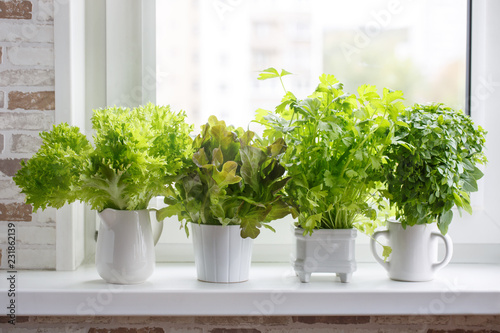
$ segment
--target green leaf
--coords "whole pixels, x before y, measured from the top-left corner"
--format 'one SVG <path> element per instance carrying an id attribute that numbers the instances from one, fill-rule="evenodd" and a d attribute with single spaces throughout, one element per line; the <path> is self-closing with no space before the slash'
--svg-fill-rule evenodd
<path id="1" fill-rule="evenodd" d="M 21 168 L 16 174 L 13 179 L 17 185 L 21 188 L 21 192 L 26 195 L 26 202 L 33 205 L 34 210 L 50 207 L 59 208 L 66 204 L 80 199 L 81 194 L 78 191 L 79 176 L 83 170 L 86 155 L 90 153 L 92 148 L 89 142 L 77 127 L 70 127 L 65 123 L 54 125 L 50 132 L 42 132 L 40 135 L 42 139 L 42 145 L 38 151 L 28 162 L 21 161 Z"/>
<path id="2" fill-rule="evenodd" d="M 209 163 L 208 159 L 205 152 L 204 148 L 202 148 L 192 155 L 192 159 L 195 164 L 199 167 L 203 167 Z"/>
<path id="3" fill-rule="evenodd" d="M 400 126 L 402 126 L 408 128 L 409 128 L 409 126 L 406 122 L 400 121 L 398 121 L 400 120 L 396 121 L 396 124 Z"/>
<path id="4" fill-rule="evenodd" d="M 335 186 L 335 180 L 330 171 L 331 170 L 326 170 L 324 173 L 324 181 L 326 186 L 330 187 L 330 188 Z"/>
<path id="5" fill-rule="evenodd" d="M 238 196 L 235 198 L 237 198 L 244 201 L 249 203 L 255 206 L 263 208 L 265 208 L 267 207 L 263 204 L 250 198 L 243 196 Z"/>
<path id="6" fill-rule="evenodd" d="M 266 69 L 259 73 L 258 80 L 264 80 L 272 78 L 281 77 L 276 69 L 271 67 Z"/>
<path id="7" fill-rule="evenodd" d="M 291 177 L 286 177 L 288 178 L 284 178 L 277 181 L 275 181 L 269 186 L 269 190 L 272 195 L 277 195 L 278 192 L 283 189 L 286 185 L 291 179 Z"/>
<path id="8" fill-rule="evenodd" d="M 228 185 L 238 183 L 242 178 L 236 175 L 236 171 L 238 166 L 236 162 L 232 161 L 227 161 L 223 166 L 220 172 L 215 168 L 212 177 L 217 184 L 220 189 Z"/>
<path id="9" fill-rule="evenodd" d="M 261 149 L 254 147 L 249 146 L 245 146 L 240 148 L 240 154 L 242 162 L 241 171 L 241 176 L 244 180 L 255 192 L 259 193 L 262 179 L 260 176 L 261 166 L 266 159 L 267 159 L 267 155 Z"/>
<path id="10" fill-rule="evenodd" d="M 393 91 L 389 89 L 385 88 L 384 87 L 383 94 L 383 101 L 388 104 L 393 102 L 399 99 L 402 99 L 403 97 L 403 92 L 401 91 Z"/>
<path id="11" fill-rule="evenodd" d="M 484 175 L 482 171 L 479 168 L 475 167 L 474 168 L 474 169 L 472 173 L 470 174 L 473 179 L 477 180 L 481 179 Z"/>
<path id="12" fill-rule="evenodd" d="M 279 219 L 283 218 L 289 214 L 291 213 L 290 207 L 282 201 L 281 200 L 279 201 L 274 202 L 276 203 L 271 204 L 271 208 L 263 222 L 270 222 Z"/>
<path id="13" fill-rule="evenodd" d="M 240 233 L 242 238 L 250 238 L 254 239 L 260 234 L 260 230 L 259 229 L 260 223 L 252 219 L 244 218 L 241 221 L 241 231 Z"/>
<path id="14" fill-rule="evenodd" d="M 270 114 L 270 111 L 260 108 L 258 108 L 255 112 L 255 120 L 259 123 L 264 121 L 264 118 Z"/>
<path id="15" fill-rule="evenodd" d="M 322 217 L 322 213 L 318 213 L 318 214 L 311 215 L 308 217 L 307 218 L 305 222 L 302 226 L 305 230 L 307 232 L 312 233 L 312 232 L 320 222 Z"/>
<path id="16" fill-rule="evenodd" d="M 272 232 L 276 232 L 276 231 L 273 227 L 269 225 L 264 223 L 265 224 L 262 224 L 265 228 L 271 230 Z"/>
<path id="17" fill-rule="evenodd" d="M 270 184 L 274 182 L 285 174 L 286 170 L 282 165 L 277 162 L 277 160 L 272 160 L 269 164 L 262 172 L 261 176 L 265 177 L 262 182 L 262 186 L 270 186 Z"/>
<path id="18" fill-rule="evenodd" d="M 371 100 L 371 99 L 379 97 L 377 93 L 377 89 L 376 86 L 370 85 L 363 85 L 357 88 L 357 90 L 358 94 L 362 100 Z"/>
<path id="19" fill-rule="evenodd" d="M 218 219 L 223 221 L 223 225 L 230 222 L 226 219 L 225 211 L 221 204 L 219 203 L 213 203 L 210 205 L 210 209 L 213 215 L 217 217 Z"/>
<path id="20" fill-rule="evenodd" d="M 239 138 L 242 145 L 249 145 L 253 139 L 255 135 L 255 133 L 251 131 L 247 131 L 243 133 Z"/>
<path id="21" fill-rule="evenodd" d="M 267 154 L 271 157 L 275 157 L 284 153 L 285 152 L 287 147 L 285 142 L 283 138 L 279 138 L 272 144 L 267 147 Z"/>
<path id="22" fill-rule="evenodd" d="M 449 224 L 450 224 L 453 218 L 453 213 L 451 210 L 447 210 L 449 211 L 446 211 L 439 217 L 438 222 L 438 227 L 442 234 L 444 235 L 447 233 Z"/>
<path id="23" fill-rule="evenodd" d="M 383 251 L 382 255 L 384 259 L 384 262 L 386 262 L 392 252 L 392 248 L 390 246 L 386 246 L 382 245 L 383 247 Z"/>
<path id="24" fill-rule="evenodd" d="M 175 205 L 177 203 L 177 199 L 175 197 L 171 196 L 165 196 L 164 199 L 164 203 L 168 205 Z"/>
<path id="25" fill-rule="evenodd" d="M 478 191 L 478 187 L 477 183 L 475 179 L 471 177 L 466 177 L 468 178 L 463 178 L 463 189 L 467 192 L 474 192 Z"/>
<path id="26" fill-rule="evenodd" d="M 351 169 L 349 171 L 348 169 L 345 173 L 346 176 L 350 178 L 352 178 L 358 176 L 358 173 L 355 171 Z"/>
<path id="27" fill-rule="evenodd" d="M 177 204 L 175 205 L 171 205 L 160 209 L 156 211 L 156 219 L 159 221 L 163 221 L 165 218 L 174 216 L 174 215 L 178 214 L 181 207 L 181 206 Z"/>

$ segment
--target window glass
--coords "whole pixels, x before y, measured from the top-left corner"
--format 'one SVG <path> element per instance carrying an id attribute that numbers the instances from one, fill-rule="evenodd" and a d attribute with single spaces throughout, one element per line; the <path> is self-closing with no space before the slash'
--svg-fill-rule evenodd
<path id="1" fill-rule="evenodd" d="M 328 0 L 219 0 L 203 1 L 157 0 L 157 104 L 171 104 L 174 110 L 184 109 L 187 113 L 190 121 L 196 125 L 196 131 L 213 114 L 231 124 L 260 131 L 256 124 L 249 124 L 258 108 L 271 110 L 279 103 L 284 91 L 278 80 L 257 81 L 258 72 L 269 67 L 283 68 L 295 74 L 285 78 L 285 87 L 301 99 L 314 91 L 321 73 L 334 74 L 345 86 L 345 91 L 354 92 L 359 85 L 368 84 L 404 91 L 407 105 L 415 103 L 441 102 L 462 110 L 465 104 L 466 52 L 466 0 L 423 0 L 419 1 L 369 0 L 336 1 Z M 264 230 L 256 242 L 267 244 L 285 244 L 291 242 L 291 217 L 287 223 L 280 221 L 274 223 L 277 234 Z M 163 233 L 162 240 L 171 243 L 191 243 L 177 231 L 178 223 L 166 223 L 167 232 Z"/>
<path id="2" fill-rule="evenodd" d="M 256 1 L 228 0 L 200 1 L 161 0 L 157 2 L 157 64 L 158 72 L 157 103 L 171 105 L 176 109 L 185 109 L 197 127 L 205 122 L 209 115 L 214 114 L 234 125 L 246 127 L 257 108 L 271 109 L 278 104 L 283 91 L 278 81 L 257 81 L 258 71 L 270 67 L 283 68 L 297 75 L 285 78 L 286 88 L 299 97 L 305 97 L 315 88 L 319 75 L 324 72 L 335 75 L 351 93 L 362 83 L 404 91 L 407 104 L 434 102 L 441 102 L 457 108 L 464 108 L 465 95 L 466 0 L 411 1 L 365 0 L 343 1 L 319 0 L 260 0 Z"/>

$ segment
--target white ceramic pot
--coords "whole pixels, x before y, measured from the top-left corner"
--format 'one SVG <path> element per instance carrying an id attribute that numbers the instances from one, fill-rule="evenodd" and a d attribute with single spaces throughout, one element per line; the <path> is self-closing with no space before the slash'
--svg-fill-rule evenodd
<path id="1" fill-rule="evenodd" d="M 394 280 L 415 282 L 432 280 L 436 272 L 448 264 L 451 259 L 453 251 L 453 245 L 451 239 L 448 235 L 442 235 L 439 230 L 436 223 L 420 225 L 408 226 L 404 230 L 400 222 L 394 221 L 388 221 L 388 229 L 384 231 L 378 231 L 373 234 L 373 239 L 371 239 L 371 249 L 376 261 L 382 265 L 387 271 L 390 278 Z M 376 253 L 376 239 L 381 236 L 385 236 L 388 240 L 388 245 L 392 248 L 392 252 L 389 258 L 386 262 Z M 443 260 L 438 263 L 438 238 L 444 241 L 446 252 Z"/>
<path id="2" fill-rule="evenodd" d="M 311 274 L 316 272 L 335 273 L 340 277 L 341 282 L 345 283 L 350 281 L 352 274 L 357 268 L 355 257 L 355 240 L 357 233 L 357 229 L 322 229 L 316 230 L 311 234 L 303 235 L 304 229 L 297 228 L 295 231 L 296 244 L 292 263 L 296 273 L 302 283 L 309 282 Z"/>
<path id="3" fill-rule="evenodd" d="M 240 234 L 240 225 L 234 225 L 225 226 L 215 225 L 207 225 L 194 223 L 190 223 L 193 240 L 194 251 L 198 280 L 206 282 L 225 283 L 243 282 L 248 280 L 251 262 L 253 239 L 249 238 L 242 238 Z"/>
<path id="4" fill-rule="evenodd" d="M 120 284 L 137 284 L 143 282 L 152 275 L 155 267 L 155 254 L 154 243 L 158 240 L 161 233 L 162 226 L 155 226 L 155 235 L 153 236 L 151 221 L 153 214 L 150 214 L 150 210 L 137 210 L 131 211 L 110 209 L 108 208 L 98 214 L 101 221 L 98 233 L 95 262 L 98 273 L 106 282 Z M 152 221 L 157 222 L 154 216 Z"/>

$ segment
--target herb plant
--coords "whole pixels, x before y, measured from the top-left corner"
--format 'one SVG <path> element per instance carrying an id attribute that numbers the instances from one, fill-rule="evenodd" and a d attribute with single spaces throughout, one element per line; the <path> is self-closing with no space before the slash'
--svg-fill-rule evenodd
<path id="1" fill-rule="evenodd" d="M 283 139 L 277 139 L 273 144 L 265 146 L 256 138 L 254 132 L 235 129 L 218 120 L 215 116 L 211 116 L 207 124 L 202 126 L 201 133 L 195 138 L 193 145 L 195 152 L 192 157 L 192 165 L 179 178 L 175 184 L 178 193 L 166 197 L 164 202 L 170 205 L 158 211 L 158 220 L 177 214 L 179 221 L 213 225 L 241 225 L 241 237 L 255 238 L 259 235 L 261 226 L 274 229 L 265 223 L 286 216 L 291 211 L 282 199 L 281 191 L 290 178 L 284 177 L 285 168 L 279 163 L 279 159 L 286 149 Z"/>
<path id="2" fill-rule="evenodd" d="M 382 166 L 386 148 L 395 141 L 394 130 L 399 122 L 397 117 L 404 109 L 401 92 L 384 89 L 382 97 L 378 94 L 375 86 L 364 85 L 358 88 L 358 95 L 344 93 L 342 84 L 332 75 L 323 74 L 315 91 L 308 98 L 301 100 L 285 89 L 285 95 L 273 114 L 263 110 L 258 110 L 257 121 L 267 127 L 263 135 L 272 140 L 283 138 L 289 147 L 283 158 L 283 162 L 291 179 L 286 186 L 287 201 L 293 208 L 294 215 L 298 217 L 298 225 L 304 229 L 304 233 L 312 233 L 314 229 L 345 229 L 354 227 L 361 217 L 373 222 L 376 218 L 376 211 L 373 206 L 376 201 L 374 194 L 380 185 Z M 261 73 L 259 79 L 280 78 L 291 73 L 285 71 L 279 72 L 272 67 Z M 369 235 L 377 225 L 363 222 L 356 226 Z"/>
<path id="3" fill-rule="evenodd" d="M 441 105 L 430 105 L 426 106 L 417 104 L 402 113 L 399 117 L 400 121 L 407 123 L 407 127 L 399 127 L 396 133 L 399 143 L 390 146 L 387 153 L 388 157 L 387 162 L 384 166 L 385 180 L 388 189 L 384 193 L 389 200 L 391 205 L 396 211 L 396 216 L 403 226 L 436 222 L 441 232 L 446 233 L 453 216 L 452 207 L 456 206 L 472 214 L 469 193 L 477 190 L 477 182 L 483 175 L 476 165 L 486 163 L 486 158 L 483 152 L 486 132 L 480 127 L 476 127 L 471 119 L 463 113 Z"/>
<path id="4" fill-rule="evenodd" d="M 77 127 L 64 124 L 54 125 L 52 131 L 40 133 L 44 143 L 36 154 L 23 165 L 13 179 L 26 195 L 26 202 L 34 205 L 34 209 L 50 207 L 59 208 L 66 204 L 78 200 L 89 204 L 94 209 L 100 211 L 109 208 L 124 210 L 136 210 L 145 209 L 153 196 L 169 193 L 168 188 L 184 165 L 191 154 L 191 140 L 189 136 L 192 127 L 184 122 L 185 112 L 173 113 L 168 106 L 164 107 L 149 105 L 132 109 L 113 107 L 93 111 L 92 124 L 95 132 L 92 145 Z"/>

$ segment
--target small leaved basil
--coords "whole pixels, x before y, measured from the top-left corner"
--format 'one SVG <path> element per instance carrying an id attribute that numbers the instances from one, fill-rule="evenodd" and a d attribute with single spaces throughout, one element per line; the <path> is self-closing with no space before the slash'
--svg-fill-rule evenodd
<path id="1" fill-rule="evenodd" d="M 441 232 L 445 235 L 452 220 L 453 214 L 451 208 L 455 206 L 472 214 L 469 193 L 477 191 L 477 180 L 483 176 L 477 165 L 486 163 L 486 158 L 483 152 L 486 132 L 481 128 L 474 125 L 472 119 L 461 112 L 441 105 L 422 105 L 416 104 L 401 114 L 397 122 L 405 125 L 396 129 L 394 142 L 387 151 L 387 159 L 383 169 L 387 189 L 383 192 L 396 210 L 396 216 L 403 226 L 436 222 Z"/>

